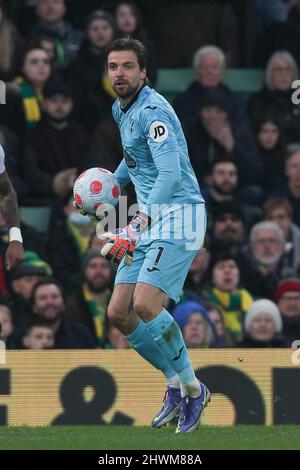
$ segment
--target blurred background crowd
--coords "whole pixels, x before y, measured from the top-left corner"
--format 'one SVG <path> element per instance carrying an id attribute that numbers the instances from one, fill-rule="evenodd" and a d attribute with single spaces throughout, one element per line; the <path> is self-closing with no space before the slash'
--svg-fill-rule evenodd
<path id="1" fill-rule="evenodd" d="M 169 302 L 169 308 L 182 329 L 187 346 L 191 348 L 238 347 L 290 347 L 294 340 L 300 339 L 300 108 L 292 83 L 299 78 L 300 52 L 300 0 L 156 1 L 46 0 L 0 1 L 0 79 L 6 83 L 6 105 L 0 105 L 0 142 L 5 151 L 7 170 L 17 193 L 20 207 L 49 209 L 50 217 L 45 231 L 43 217 L 34 225 L 27 219 L 21 222 L 26 258 L 12 273 L 5 272 L 3 258 L 8 242 L 8 231 L 5 220 L 0 216 L 0 337 L 9 349 L 72 348 L 129 348 L 121 333 L 108 323 L 106 313 L 113 286 L 115 270 L 100 254 L 101 242 L 96 236 L 94 223 L 74 210 L 72 203 L 72 186 L 77 175 L 86 168 L 99 165 L 114 171 L 123 157 L 119 134 L 111 114 L 111 108 L 115 95 L 107 80 L 104 63 L 104 50 L 113 38 L 131 37 L 141 40 L 149 51 L 148 77 L 150 86 L 158 86 L 161 69 L 185 69 L 191 71 L 192 80 L 186 89 L 175 96 L 172 103 L 184 129 L 193 166 L 207 205 L 208 227 L 204 250 L 198 253 L 191 267 L 178 305 Z M 223 82 L 224 74 L 232 69 L 260 69 L 265 77 L 261 89 L 245 97 Z M 130 201 L 134 203 L 134 191 L 129 187 L 126 191 Z"/>

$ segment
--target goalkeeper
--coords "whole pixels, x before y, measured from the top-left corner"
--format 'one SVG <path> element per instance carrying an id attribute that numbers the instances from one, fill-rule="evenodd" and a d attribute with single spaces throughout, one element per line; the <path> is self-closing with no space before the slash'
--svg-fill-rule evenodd
<path id="1" fill-rule="evenodd" d="M 140 210 L 128 226 L 108 235 L 109 239 L 102 249 L 103 256 L 119 265 L 115 281 L 115 286 L 108 310 L 109 319 L 126 337 L 133 348 L 154 367 L 162 371 L 168 383 L 166 396 L 163 406 L 153 419 L 152 426 L 158 428 L 170 422 L 175 416 L 179 416 L 177 432 L 192 432 L 198 429 L 201 415 L 210 398 L 209 389 L 196 378 L 179 326 L 165 308 L 166 296 L 177 301 L 190 266 L 196 254 L 202 246 L 206 229 L 206 216 L 204 202 L 193 170 L 190 163 L 185 138 L 179 121 L 173 109 L 163 97 L 146 85 L 146 50 L 138 40 L 118 39 L 109 44 L 107 51 L 107 67 L 109 80 L 118 97 L 113 106 L 113 116 L 120 130 L 124 157 L 115 173 L 121 186 L 131 181 L 134 185 Z"/>

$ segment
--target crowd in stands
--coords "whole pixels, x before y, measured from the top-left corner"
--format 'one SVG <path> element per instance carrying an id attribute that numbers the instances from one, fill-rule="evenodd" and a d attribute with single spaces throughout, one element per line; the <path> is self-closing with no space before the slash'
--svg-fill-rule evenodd
<path id="1" fill-rule="evenodd" d="M 51 208 L 49 229 L 45 234 L 22 221 L 25 260 L 11 272 L 5 272 L 4 257 L 9 237 L 5 220 L 0 215 L 0 338 L 9 349 L 129 349 L 128 341 L 108 321 L 107 308 L 112 292 L 115 269 L 100 253 L 102 241 L 97 237 L 95 223 L 75 210 L 72 204 L 72 188 L 77 175 L 86 168 L 99 165 L 114 172 L 122 158 L 120 135 L 110 112 L 116 96 L 107 79 L 104 61 L 105 48 L 114 38 L 131 37 L 141 40 L 149 50 L 148 84 L 156 87 L 160 67 L 193 67 L 193 82 L 172 103 L 184 129 L 191 161 L 207 206 L 208 224 L 205 246 L 196 256 L 191 266 L 178 305 L 169 299 L 168 308 L 178 323 L 189 348 L 272 347 L 291 347 L 292 342 L 300 338 L 300 105 L 293 98 L 292 82 L 299 79 L 300 51 L 300 0 L 269 0 L 213 2 L 161 1 L 159 11 L 144 24 L 148 11 L 146 2 L 107 2 L 48 0 L 15 1 L 13 7 L 0 0 L 0 79 L 6 82 L 6 105 L 0 105 L 0 142 L 6 154 L 6 168 L 17 193 L 20 206 Z M 225 68 L 246 66 L 265 68 L 265 79 L 262 89 L 246 99 L 223 83 Z M 242 2 L 255 19 L 255 31 L 244 37 L 246 18 L 240 8 Z M 129 186 L 127 196 L 134 203 L 134 193 Z M 211 13 L 207 22 L 201 12 Z M 252 43 L 252 60 L 248 46 Z"/>

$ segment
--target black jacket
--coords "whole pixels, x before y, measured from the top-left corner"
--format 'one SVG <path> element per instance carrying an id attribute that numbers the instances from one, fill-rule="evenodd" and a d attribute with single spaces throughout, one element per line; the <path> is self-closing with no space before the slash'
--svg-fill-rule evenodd
<path id="1" fill-rule="evenodd" d="M 58 329 L 55 334 L 55 340 L 54 349 L 94 349 L 97 345 L 94 339 L 91 334 L 85 326 L 76 323 L 71 321 L 64 317 L 63 317 Z"/>

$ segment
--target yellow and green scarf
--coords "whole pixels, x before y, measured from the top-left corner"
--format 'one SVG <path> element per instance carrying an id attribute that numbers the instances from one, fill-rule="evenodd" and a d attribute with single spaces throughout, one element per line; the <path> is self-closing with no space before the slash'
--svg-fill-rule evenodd
<path id="1" fill-rule="evenodd" d="M 232 292 L 223 291 L 214 287 L 210 292 L 210 298 L 212 302 L 220 307 L 222 311 L 225 328 L 235 341 L 241 341 L 243 334 L 243 322 L 245 314 L 253 302 L 253 298 L 247 290 L 243 289 L 237 289 Z"/>
<path id="2" fill-rule="evenodd" d="M 93 321 L 94 329 L 99 346 L 104 346 L 106 339 L 105 325 L 108 305 L 111 297 L 111 291 L 105 297 L 103 303 L 100 304 L 98 300 L 95 299 L 93 294 L 90 289 L 86 286 L 84 286 L 83 291 L 83 295 L 88 308 L 88 310 L 91 316 Z"/>
<path id="3" fill-rule="evenodd" d="M 43 100 L 43 96 L 41 94 L 37 94 L 32 84 L 25 81 L 22 77 L 18 77 L 15 81 L 18 85 L 20 89 L 22 98 L 26 122 L 28 128 L 33 128 L 37 122 L 39 122 L 41 118 L 41 111 L 40 106 Z"/>

